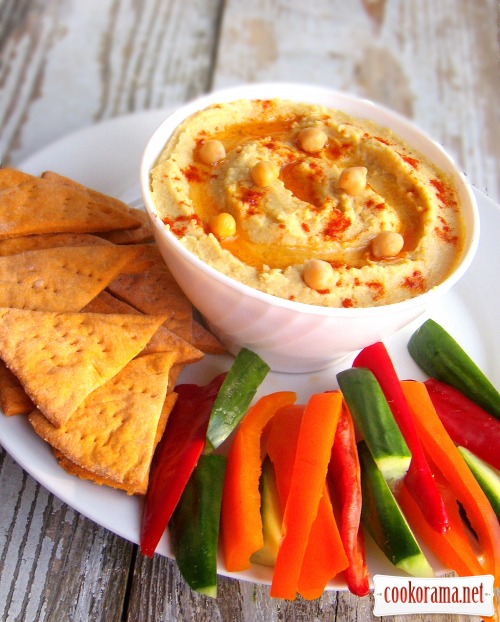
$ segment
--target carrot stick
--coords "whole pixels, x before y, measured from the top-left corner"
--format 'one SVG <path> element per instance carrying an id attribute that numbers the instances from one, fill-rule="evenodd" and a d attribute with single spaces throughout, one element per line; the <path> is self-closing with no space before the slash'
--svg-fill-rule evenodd
<path id="1" fill-rule="evenodd" d="M 271 587 L 271 596 L 293 600 L 296 596 L 303 562 L 312 526 L 318 513 L 318 507 L 325 488 L 327 470 L 336 429 L 342 405 L 342 397 L 340 392 L 313 394 L 304 409 L 296 446 L 295 458 L 283 517 L 282 540 L 277 556 Z M 268 444 L 270 458 L 274 463 L 281 458 L 271 449 L 274 424 Z M 278 490 L 282 490 L 283 486 L 278 485 Z"/>
<path id="2" fill-rule="evenodd" d="M 250 558 L 252 554 L 263 546 L 263 527 L 260 509 L 261 501 L 259 487 L 259 481 L 262 469 L 261 438 L 264 429 L 278 409 L 291 404 L 297 399 L 294 392 L 277 392 L 261 398 L 246 414 L 235 435 L 228 455 L 224 485 L 221 514 L 221 537 L 225 564 L 228 571 L 238 571 L 250 568 L 251 564 Z"/>
<path id="3" fill-rule="evenodd" d="M 500 587 L 500 525 L 489 502 L 440 420 L 435 410 L 424 383 L 409 381 L 403 381 L 401 385 L 410 405 L 412 415 L 420 437 L 426 451 L 435 465 L 439 465 L 439 469 L 465 510 L 482 548 L 484 560 L 483 565 L 483 571 L 494 576 L 494 583 L 496 587 Z"/>

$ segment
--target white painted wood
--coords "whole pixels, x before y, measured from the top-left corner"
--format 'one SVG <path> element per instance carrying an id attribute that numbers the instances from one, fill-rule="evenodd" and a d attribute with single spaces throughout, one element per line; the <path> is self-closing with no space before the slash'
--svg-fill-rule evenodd
<path id="1" fill-rule="evenodd" d="M 349 2 L 327 0 L 305 3 L 281 1 L 257 0 L 251 2 L 228 2 L 225 10 L 213 85 L 220 87 L 246 82 L 287 80 L 326 85 L 373 99 L 409 117 L 445 147 L 468 175 L 472 183 L 498 201 L 500 197 L 499 156 L 500 135 L 499 88 L 497 5 L 496 0 L 462 1 L 457 0 L 423 1 L 353 0 Z"/>
<path id="2" fill-rule="evenodd" d="M 378 0 L 251 0 L 0 0 L 0 153 L 4 164 L 16 164 L 42 147 L 76 129 L 128 112 L 173 106 L 207 90 L 250 81 L 289 80 L 323 84 L 369 97 L 410 117 L 447 148 L 475 185 L 499 201 L 499 119 L 498 8 L 496 0 Z M 270 599 L 268 587 L 221 578 L 217 601 L 194 594 L 187 588 L 174 563 L 164 558 L 145 559 L 127 542 L 87 520 L 45 491 L 0 448 L 0 621 L 140 621 L 173 620 L 265 622 L 278 620 L 336 622 L 373 620 L 373 598 L 358 599 L 347 593 L 326 593 L 319 601 L 287 603 Z M 476 622 L 463 616 L 436 616 L 438 622 Z M 395 616 L 392 622 L 423 622 L 426 616 Z"/>
<path id="3" fill-rule="evenodd" d="M 87 0 L 83 3 L 66 0 L 48 3 L 37 0 L 31 4 L 23 18 L 16 23 L 3 48 L 0 69 L 0 152 L 4 163 L 19 163 L 37 150 L 72 131 L 107 118 L 143 109 L 171 107 L 208 89 L 218 13 L 218 0 L 150 0 L 146 2 L 102 0 Z"/>

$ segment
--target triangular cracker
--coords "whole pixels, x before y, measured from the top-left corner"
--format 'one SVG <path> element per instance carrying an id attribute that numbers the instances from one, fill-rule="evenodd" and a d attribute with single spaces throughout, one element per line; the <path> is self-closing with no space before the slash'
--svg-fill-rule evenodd
<path id="1" fill-rule="evenodd" d="M 195 347 L 207 354 L 223 354 L 227 352 L 226 347 L 210 332 L 202 325 L 198 322 L 193 320 L 192 329 L 193 335 L 192 342 Z"/>
<path id="2" fill-rule="evenodd" d="M 0 191 L 12 188 L 19 185 L 24 182 L 29 180 L 32 176 L 29 174 L 16 169 L 10 168 L 0 168 Z"/>
<path id="3" fill-rule="evenodd" d="M 111 243 L 103 238 L 93 234 L 79 233 L 53 233 L 51 234 L 40 234 L 0 240 L 0 256 L 12 255 L 23 252 L 33 250 L 38 250 L 63 246 L 93 246 L 110 245 Z"/>
<path id="4" fill-rule="evenodd" d="M 3 411 L 6 416 L 12 416 L 22 414 L 27 414 L 32 411 L 35 407 L 32 401 L 27 395 L 18 379 L 6 366 L 2 360 L 0 360 L 0 405 Z"/>
<path id="5" fill-rule="evenodd" d="M 165 398 L 172 355 L 163 353 L 140 357 L 130 362 L 120 373 L 89 395 L 66 423 L 57 429 L 38 411 L 31 413 L 29 418 L 36 432 L 45 440 L 78 466 L 99 476 L 144 491 L 156 443 L 158 426 Z"/>
<path id="6" fill-rule="evenodd" d="M 124 482 L 119 482 L 99 475 L 74 463 L 58 449 L 53 448 L 54 454 L 59 464 L 65 471 L 82 479 L 91 481 L 99 485 L 105 485 L 114 488 L 126 491 L 129 495 L 135 494 L 142 495 L 146 493 L 149 479 L 149 471 L 142 482 L 134 485 Z M 174 393 L 169 393 L 165 399 L 157 429 L 155 440 L 155 447 L 161 439 L 170 414 L 175 404 L 178 395 Z"/>
<path id="7" fill-rule="evenodd" d="M 28 180 L 1 192 L 0 209 L 0 239 L 9 238 L 41 233 L 64 232 L 98 232 L 137 228 L 141 225 L 128 211 L 128 207 L 122 202 L 94 191 L 61 183 L 57 181 L 32 176 Z"/>
<path id="8" fill-rule="evenodd" d="M 107 286 L 110 292 L 142 312 L 148 314 L 165 313 L 167 316 L 166 327 L 173 332 L 188 342 L 192 342 L 192 305 L 179 286 L 168 269 L 157 247 L 152 245 L 144 245 L 145 252 L 141 259 L 149 262 L 148 269 L 139 274 L 132 274 L 122 273 Z"/>
<path id="9" fill-rule="evenodd" d="M 154 238 L 147 214 L 144 210 L 129 206 L 122 201 L 122 208 L 140 223 L 140 227 L 133 229 L 115 230 L 99 234 L 104 238 L 115 244 L 130 244 L 143 243 L 153 241 Z M 117 200 L 115 198 L 105 195 L 83 185 L 70 178 L 61 175 L 52 171 L 45 171 L 41 176 L 42 178 L 57 182 L 74 188 L 86 191 L 100 200 L 104 197 L 116 205 Z"/>
<path id="10" fill-rule="evenodd" d="M 172 332 L 164 326 L 161 326 L 143 350 L 142 355 L 163 351 L 175 351 L 175 363 L 179 364 L 181 363 L 188 364 L 193 363 L 203 358 L 203 352 L 195 347 Z M 141 312 L 123 301 L 116 298 L 107 291 L 103 291 L 85 306 L 82 310 L 83 312 L 112 313 L 132 313 L 137 314 Z"/>
<path id="11" fill-rule="evenodd" d="M 154 236 L 147 214 L 142 210 L 137 208 L 129 207 L 129 213 L 141 223 L 141 225 L 138 229 L 119 231 L 120 230 L 99 234 L 105 239 L 115 244 L 134 244 L 150 242 L 154 241 Z"/>
<path id="12" fill-rule="evenodd" d="M 107 286 L 110 281 L 119 274 L 124 267 L 141 253 L 141 247 L 120 247 L 112 245 L 104 245 L 95 247 L 62 247 L 30 251 L 11 256 L 0 257 L 0 307 L 10 307 L 52 311 L 78 311 Z"/>
<path id="13" fill-rule="evenodd" d="M 114 376 L 133 358 L 140 352 L 164 320 L 164 316 L 120 315 L 45 312 L 0 308 L 0 357 L 19 379 L 35 404 L 54 425 L 59 426 L 65 422 L 90 393 Z"/>

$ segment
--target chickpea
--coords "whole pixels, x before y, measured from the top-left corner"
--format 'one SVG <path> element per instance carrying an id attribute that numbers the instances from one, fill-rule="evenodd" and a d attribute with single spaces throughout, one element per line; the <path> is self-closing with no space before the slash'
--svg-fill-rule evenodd
<path id="1" fill-rule="evenodd" d="M 378 259 L 389 257 L 395 257 L 402 249 L 404 245 L 404 239 L 402 235 L 396 232 L 390 231 L 382 231 L 372 240 L 371 247 L 371 251 L 374 257 Z"/>
<path id="2" fill-rule="evenodd" d="M 305 261 L 303 271 L 303 279 L 307 286 L 318 291 L 329 289 L 331 286 L 331 281 L 333 274 L 333 267 L 326 261 L 313 258 Z"/>
<path id="3" fill-rule="evenodd" d="M 301 130 L 298 135 L 298 141 L 302 150 L 308 153 L 316 153 L 322 150 L 326 145 L 328 138 L 326 133 L 320 127 L 308 127 Z"/>
<path id="4" fill-rule="evenodd" d="M 221 212 L 211 218 L 209 224 L 210 230 L 217 238 L 222 239 L 229 237 L 234 236 L 236 232 L 236 222 L 233 216 L 226 212 Z"/>
<path id="5" fill-rule="evenodd" d="M 213 140 L 208 140 L 201 145 L 198 151 L 198 156 L 202 163 L 209 165 L 215 164 L 226 157 L 226 152 L 223 144 L 219 140 L 211 139 Z"/>
<path id="6" fill-rule="evenodd" d="M 267 161 L 260 161 L 255 164 L 251 170 L 251 175 L 255 184 L 260 187 L 265 187 L 269 185 L 278 178 L 280 171 L 279 167 L 275 162 Z"/>
<path id="7" fill-rule="evenodd" d="M 351 196 L 355 196 L 361 193 L 366 188 L 367 168 L 360 166 L 350 167 L 343 170 L 339 177 L 338 186 Z"/>

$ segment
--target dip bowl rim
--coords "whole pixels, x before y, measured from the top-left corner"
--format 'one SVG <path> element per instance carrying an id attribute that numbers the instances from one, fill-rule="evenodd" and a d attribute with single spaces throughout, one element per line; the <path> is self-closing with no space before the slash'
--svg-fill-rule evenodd
<path id="1" fill-rule="evenodd" d="M 405 308 L 427 307 L 449 290 L 466 272 L 473 260 L 479 243 L 480 226 L 477 202 L 471 186 L 455 161 L 442 145 L 435 140 L 410 119 L 384 105 L 364 97 L 323 86 L 296 82 L 262 82 L 239 85 L 213 91 L 189 101 L 172 111 L 150 136 L 143 151 L 140 164 L 140 184 L 146 210 L 156 235 L 163 236 L 171 247 L 197 269 L 226 286 L 236 290 L 243 295 L 289 311 L 321 317 L 366 318 L 393 313 L 403 312 Z M 440 170 L 452 176 L 461 201 L 463 217 L 466 224 L 466 238 L 461 256 L 448 276 L 436 286 L 425 292 L 399 302 L 373 306 L 357 307 L 332 307 L 294 301 L 261 291 L 223 273 L 209 265 L 184 246 L 162 221 L 155 208 L 151 195 L 151 170 L 173 132 L 188 117 L 212 104 L 236 101 L 241 99 L 282 99 L 308 103 L 319 103 L 334 109 L 342 110 L 356 117 L 370 119 L 393 130 L 397 135 L 438 166 Z M 367 111 L 358 113 L 352 110 Z M 434 156 L 427 155 L 430 150 Z"/>

